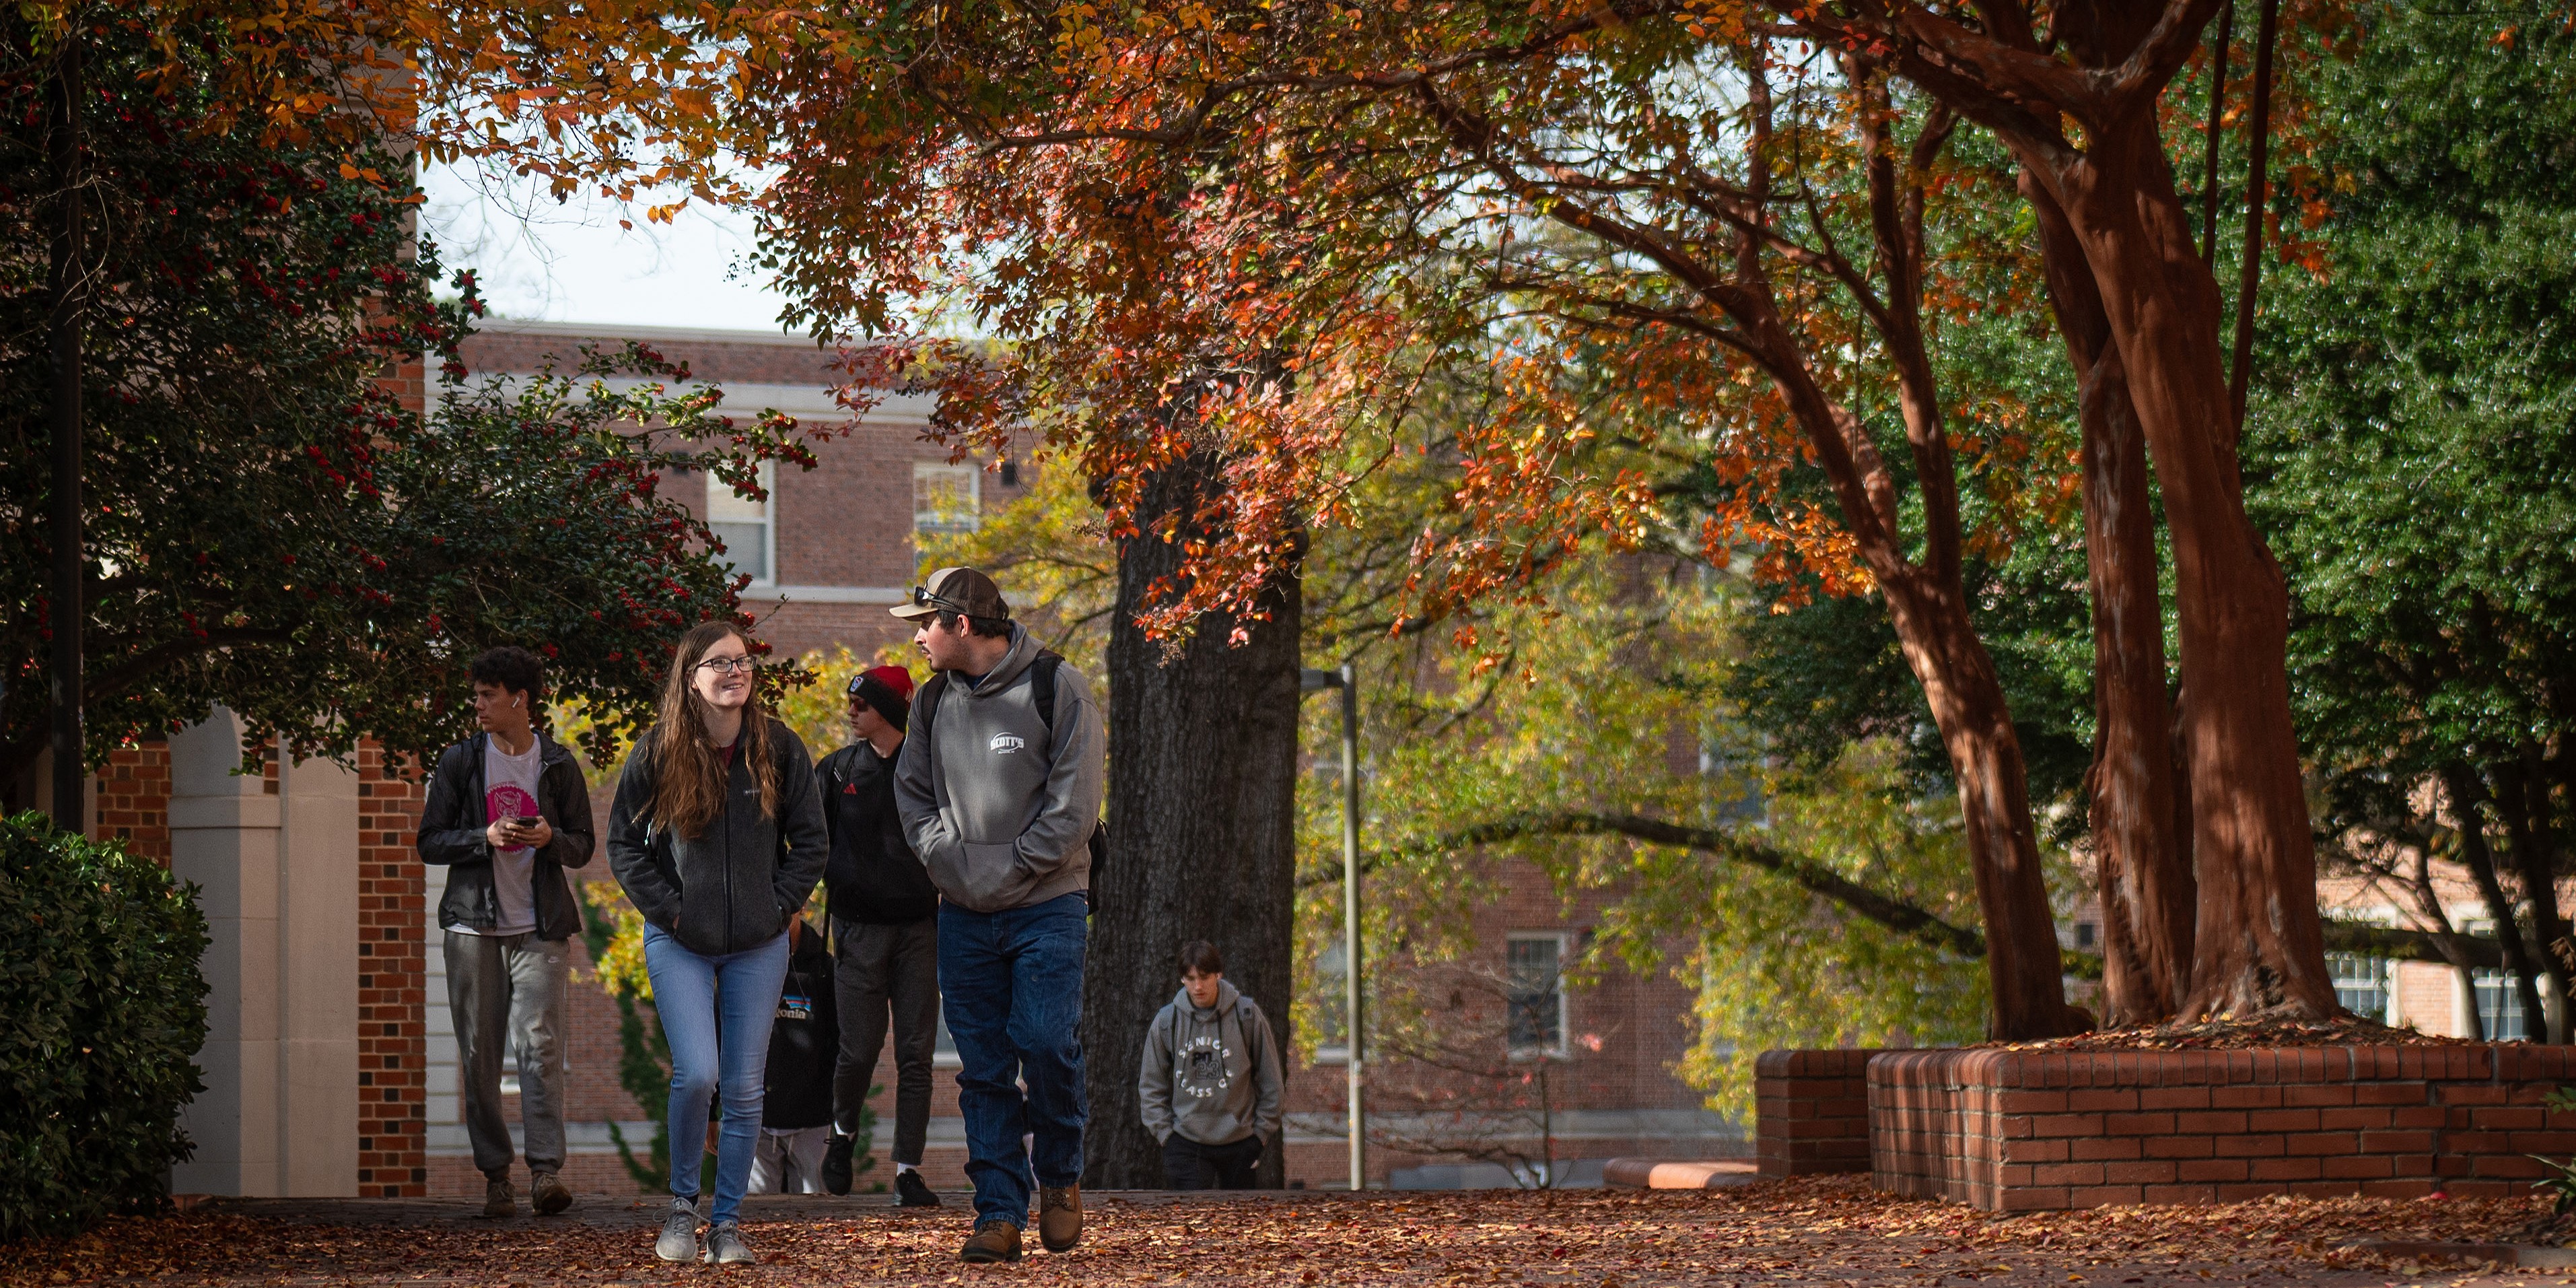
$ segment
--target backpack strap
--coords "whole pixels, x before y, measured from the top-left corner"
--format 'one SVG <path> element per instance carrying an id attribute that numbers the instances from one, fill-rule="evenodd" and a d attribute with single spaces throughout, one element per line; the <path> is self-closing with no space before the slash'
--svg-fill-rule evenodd
<path id="1" fill-rule="evenodd" d="M 1042 651 L 1032 664 L 1033 701 L 1049 733 L 1051 742 L 1054 731 L 1058 673 L 1065 660 L 1059 655 L 1049 650 Z"/>
<path id="2" fill-rule="evenodd" d="M 924 682 L 916 691 L 908 722 L 908 734 L 917 733 L 927 739 L 931 732 L 939 702 L 944 693 L 949 677 L 947 672 L 940 671 Z"/>

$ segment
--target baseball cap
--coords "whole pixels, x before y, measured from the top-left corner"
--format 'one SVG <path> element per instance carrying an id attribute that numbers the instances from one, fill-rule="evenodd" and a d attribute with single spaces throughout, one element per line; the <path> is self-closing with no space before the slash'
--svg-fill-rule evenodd
<path id="1" fill-rule="evenodd" d="M 965 566 L 937 569 L 924 584 L 914 588 L 907 603 L 892 607 L 889 611 L 898 618 L 919 619 L 944 611 L 985 619 L 1009 619 L 1011 611 L 994 582 L 980 571 Z"/>

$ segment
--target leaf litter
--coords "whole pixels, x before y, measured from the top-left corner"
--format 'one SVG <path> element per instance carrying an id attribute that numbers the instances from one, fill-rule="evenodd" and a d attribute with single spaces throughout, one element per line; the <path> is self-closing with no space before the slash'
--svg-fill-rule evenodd
<path id="1" fill-rule="evenodd" d="M 164 1285 L 566 1285 L 625 1288 L 738 1280 L 766 1285 L 1350 1285 L 1643 1287 L 1649 1285 L 2174 1285 L 2564 1284 L 2567 1274 L 2524 1270 L 2482 1279 L 2473 1266 L 2415 1264 L 2343 1246 L 2364 1239 L 2477 1242 L 2501 1240 L 2545 1211 L 2537 1199 L 2273 1198 L 2226 1205 L 2113 1208 L 2006 1216 L 1874 1192 L 1861 1177 L 1820 1177 L 1705 1191 L 1418 1192 L 1136 1199 L 1094 1194 L 1082 1247 L 1061 1257 L 1035 1250 L 1019 1266 L 966 1267 L 954 1258 L 968 1228 L 960 1207 L 904 1213 L 861 1200 L 804 1200 L 797 1220 L 766 1219 L 761 1202 L 746 1205 L 744 1229 L 763 1264 L 727 1271 L 657 1262 L 649 1249 L 660 1204 L 626 1205 L 595 1195 L 568 1217 L 484 1222 L 457 1218 L 467 1202 L 386 1201 L 381 1217 L 351 1221 L 347 1199 L 319 1208 L 344 1224 L 317 1224 L 272 1201 L 253 1213 L 212 1208 L 162 1218 L 116 1218 L 81 1236 L 21 1242 L 0 1259 L 0 1288 L 141 1283 Z"/>

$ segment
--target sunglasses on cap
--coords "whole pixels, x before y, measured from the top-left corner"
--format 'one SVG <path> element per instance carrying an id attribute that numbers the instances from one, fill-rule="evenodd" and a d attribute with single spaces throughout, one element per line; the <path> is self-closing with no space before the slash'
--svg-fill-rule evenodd
<path id="1" fill-rule="evenodd" d="M 928 607 L 940 609 L 963 615 L 972 615 L 967 606 L 959 602 L 929 591 L 926 586 L 916 585 L 911 592 L 911 603 L 917 607 Z"/>

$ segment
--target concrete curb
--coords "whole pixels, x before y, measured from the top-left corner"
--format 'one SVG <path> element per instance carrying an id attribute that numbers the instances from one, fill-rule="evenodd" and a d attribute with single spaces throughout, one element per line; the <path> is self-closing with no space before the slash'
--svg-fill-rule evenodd
<path id="1" fill-rule="evenodd" d="M 2386 1256 L 2471 1263 L 2492 1262 L 2499 1266 L 2539 1269 L 2576 1269 L 2576 1249 L 2489 1243 L 2460 1243 L 2384 1240 L 2366 1240 L 2347 1245 L 2350 1250 Z"/>
<path id="2" fill-rule="evenodd" d="M 1612 1159 L 1604 1165 L 1603 1180 L 1608 1186 L 1655 1189 L 1715 1189 L 1747 1184 L 1757 1179 L 1757 1164 L 1749 1160 L 1680 1161 L 1631 1158 Z"/>

